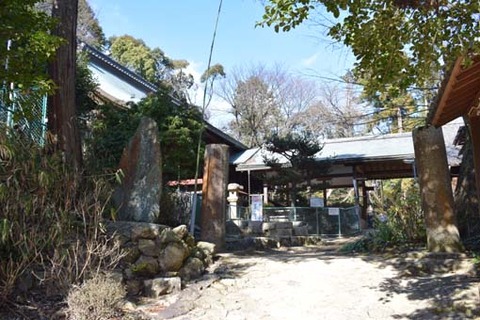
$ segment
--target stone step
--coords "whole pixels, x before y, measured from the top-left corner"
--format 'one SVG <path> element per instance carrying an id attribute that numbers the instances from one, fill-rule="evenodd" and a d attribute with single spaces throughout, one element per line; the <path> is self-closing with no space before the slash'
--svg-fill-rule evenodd
<path id="1" fill-rule="evenodd" d="M 297 227 L 293 227 L 293 235 L 298 236 L 308 236 L 308 226 L 301 226 Z"/>
<path id="2" fill-rule="evenodd" d="M 293 234 L 293 230 L 291 229 L 274 229 L 276 230 L 271 230 L 268 232 L 268 236 L 275 237 L 291 237 Z"/>
<path id="3" fill-rule="evenodd" d="M 289 221 L 284 221 L 286 222 L 276 222 L 276 227 L 277 231 L 279 229 L 292 229 L 293 227 L 293 223 Z"/>

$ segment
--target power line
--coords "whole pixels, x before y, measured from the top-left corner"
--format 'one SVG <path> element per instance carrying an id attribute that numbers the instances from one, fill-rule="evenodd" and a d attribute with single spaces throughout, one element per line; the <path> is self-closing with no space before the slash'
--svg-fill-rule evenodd
<path id="1" fill-rule="evenodd" d="M 194 185 L 193 201 L 192 210 L 190 231 L 192 235 L 194 235 L 195 221 L 197 202 L 198 178 L 199 175 L 200 159 L 201 144 L 203 132 L 205 126 L 204 123 L 199 131 L 197 149 L 197 153 L 195 174 Z M 217 12 L 214 30 L 211 43 L 207 67 L 207 71 L 209 71 L 211 64 L 216 36 L 223 0 L 220 0 Z M 202 123 L 205 116 L 207 88 L 208 86 L 208 81 L 205 81 L 203 101 L 202 104 Z"/>
<path id="2" fill-rule="evenodd" d="M 335 78 L 312 74 L 308 75 L 308 76 L 325 80 L 327 80 L 341 83 L 346 84 L 357 85 L 355 86 L 366 87 L 364 86 L 366 85 L 356 81 L 347 81 L 341 78 Z M 431 91 L 438 90 L 439 88 L 438 86 L 426 87 L 421 87 L 409 86 L 408 88 L 407 86 L 407 91 L 410 90 Z M 387 88 L 387 86 L 384 87 Z"/>

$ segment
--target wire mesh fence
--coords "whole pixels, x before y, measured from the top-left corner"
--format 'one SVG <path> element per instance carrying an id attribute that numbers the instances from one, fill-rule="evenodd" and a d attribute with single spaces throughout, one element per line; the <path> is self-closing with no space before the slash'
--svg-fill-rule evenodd
<path id="1" fill-rule="evenodd" d="M 227 220 L 242 220 L 244 221 L 251 220 L 251 212 L 249 207 L 241 206 L 228 205 L 227 208 Z"/>
<path id="2" fill-rule="evenodd" d="M 20 94 L 17 90 L 8 90 L 5 88 L 0 88 L 0 122 L 5 124 L 7 127 L 14 128 L 18 133 L 35 142 L 41 145 L 43 145 L 45 141 L 46 125 L 46 119 L 47 97 L 32 90 L 27 93 Z"/>
<path id="3" fill-rule="evenodd" d="M 292 221 L 303 222 L 308 226 L 308 235 L 352 235 L 360 232 L 360 224 L 358 212 L 356 207 L 342 208 L 316 207 L 263 207 L 263 222 L 270 222 Z M 246 221 L 250 220 L 250 212 L 249 207 L 229 206 L 227 212 L 227 220 L 239 220 Z"/>

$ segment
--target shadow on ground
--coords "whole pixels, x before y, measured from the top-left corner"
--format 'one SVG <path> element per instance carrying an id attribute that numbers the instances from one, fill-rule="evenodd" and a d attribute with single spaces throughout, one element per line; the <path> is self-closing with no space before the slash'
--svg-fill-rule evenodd
<path id="1" fill-rule="evenodd" d="M 283 263 L 297 263 L 307 260 L 320 260 L 324 263 L 330 263 L 334 260 L 343 259 L 360 259 L 365 262 L 373 264 L 378 268 L 393 268 L 399 273 L 396 278 L 387 279 L 379 285 L 370 289 L 385 292 L 382 302 L 387 303 L 394 295 L 405 294 L 409 300 L 418 301 L 428 301 L 431 307 L 418 310 L 412 314 L 398 314 L 392 317 L 399 319 L 460 319 L 477 318 L 480 314 L 480 281 L 477 268 L 469 257 L 465 255 L 431 255 L 422 250 L 393 254 L 353 254 L 343 253 L 338 250 L 345 244 L 359 238 L 343 238 L 324 241 L 320 245 L 301 247 L 284 247 L 275 249 L 239 251 L 225 254 L 222 258 L 223 262 L 214 272 L 220 276 L 234 278 L 245 274 L 254 263 L 251 258 L 260 257 Z M 229 264 L 229 256 L 234 256 L 235 264 Z"/>

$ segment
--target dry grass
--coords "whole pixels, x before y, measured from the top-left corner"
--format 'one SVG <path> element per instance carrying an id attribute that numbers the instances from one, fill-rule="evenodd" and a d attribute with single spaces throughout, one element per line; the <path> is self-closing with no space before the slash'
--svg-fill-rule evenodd
<path id="1" fill-rule="evenodd" d="M 110 275 L 98 274 L 84 282 L 81 286 L 72 288 L 68 295 L 67 299 L 68 309 L 67 313 L 71 320 L 95 320 L 108 319 L 112 317 L 116 314 L 118 305 L 124 298 L 126 293 L 121 283 Z"/>
<path id="2" fill-rule="evenodd" d="M 38 300 L 50 295 L 64 298 L 73 285 L 81 284 L 85 279 L 94 279 L 103 271 L 113 270 L 124 255 L 121 249 L 105 231 L 102 224 L 102 218 L 111 193 L 111 187 L 103 180 L 95 177 L 86 179 L 66 168 L 60 153 L 51 152 L 13 134 L 6 133 L 6 128 L 0 128 L 0 196 L 0 311 L 6 306 L 18 305 L 18 297 L 22 296 L 32 305 L 34 291 Z M 19 293 L 19 285 L 25 279 L 34 279 L 27 282 Z"/>

